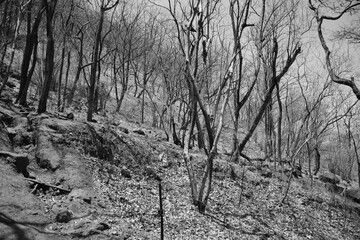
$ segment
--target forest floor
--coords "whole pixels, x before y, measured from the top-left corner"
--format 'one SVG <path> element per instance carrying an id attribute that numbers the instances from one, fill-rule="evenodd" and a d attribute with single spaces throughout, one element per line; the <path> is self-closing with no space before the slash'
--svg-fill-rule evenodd
<path id="1" fill-rule="evenodd" d="M 3 98 L 0 103 L 0 239 L 8 240 L 83 239 L 160 239 L 159 186 L 159 178 L 161 178 L 164 214 L 164 239 L 335 239 L 360 239 L 360 204 L 326 190 L 323 183 L 316 177 L 312 180 L 306 175 L 292 179 L 287 197 L 282 204 L 288 181 L 286 174 L 273 170 L 273 162 L 261 162 L 238 164 L 229 164 L 226 155 L 220 153 L 215 160 L 213 187 L 205 214 L 200 214 L 192 203 L 187 172 L 180 147 L 166 141 L 160 130 L 128 120 L 123 116 L 115 114 L 110 117 L 96 116 L 97 123 L 86 123 L 84 112 L 74 112 L 75 117 L 72 121 L 60 113 L 52 112 L 38 115 L 31 109 L 24 109 Z M 205 156 L 200 150 L 192 150 L 193 164 L 200 174 L 205 162 Z M 16 87 L 7 91 L 8 99 L 14 100 Z"/>

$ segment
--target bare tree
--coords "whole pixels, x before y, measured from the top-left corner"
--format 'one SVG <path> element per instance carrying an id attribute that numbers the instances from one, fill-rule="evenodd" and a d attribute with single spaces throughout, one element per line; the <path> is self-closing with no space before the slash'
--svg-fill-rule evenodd
<path id="1" fill-rule="evenodd" d="M 255 85 L 257 81 L 260 68 L 260 64 L 255 62 L 255 67 L 253 75 L 253 80 L 248 89 L 243 95 L 241 99 L 241 93 L 244 88 L 244 60 L 244 53 L 245 48 L 242 43 L 242 38 L 244 34 L 244 30 L 248 27 L 255 26 L 252 24 L 248 23 L 250 13 L 250 9 L 252 1 L 248 0 L 245 1 L 242 6 L 239 0 L 231 0 L 229 12 L 230 12 L 231 22 L 233 38 L 233 50 L 232 55 L 235 56 L 233 63 L 236 67 L 237 77 L 234 82 L 233 92 L 234 110 L 234 120 L 233 143 L 233 147 L 232 152 L 235 152 L 239 141 L 238 138 L 240 111 L 245 104 L 248 100 Z M 237 153 L 234 157 L 237 159 L 238 155 Z"/>
<path id="2" fill-rule="evenodd" d="M 254 31 L 256 42 L 256 47 L 261 63 L 265 86 L 264 97 L 250 128 L 242 140 L 238 145 L 232 156 L 232 161 L 237 160 L 237 154 L 240 154 L 251 137 L 264 115 L 272 101 L 273 92 L 292 65 L 295 61 L 297 57 L 301 52 L 301 45 L 299 41 L 299 32 L 294 30 L 296 23 L 294 20 L 296 16 L 296 12 L 295 10 L 298 6 L 299 1 L 280 1 L 272 2 L 269 6 L 265 0 L 264 0 L 261 3 L 261 13 L 259 14 L 259 20 L 255 27 Z M 288 37 L 285 41 L 281 37 L 287 31 Z"/>
<path id="3" fill-rule="evenodd" d="M 33 7 L 33 3 L 30 3 L 28 7 L 27 18 L 27 32 L 25 49 L 23 53 L 23 57 L 21 67 L 20 83 L 20 87 L 16 102 L 19 102 L 20 105 L 25 106 L 27 105 L 27 96 L 28 90 L 35 68 L 37 60 L 38 36 L 38 32 L 42 17 L 43 13 L 45 10 L 45 6 L 41 0 L 37 7 L 36 17 L 31 27 L 31 23 Z M 32 64 L 30 68 L 31 57 L 33 57 Z"/>
<path id="4" fill-rule="evenodd" d="M 113 28 L 114 30 L 112 36 L 113 42 L 115 46 L 115 50 L 113 54 L 113 75 L 115 95 L 117 103 L 116 111 L 119 112 L 125 96 L 129 88 L 129 84 L 131 73 L 131 64 L 138 58 L 143 54 L 139 51 L 141 48 L 141 32 L 139 26 L 139 20 L 142 13 L 142 9 L 136 9 L 132 8 L 125 3 L 123 3 L 118 13 L 116 13 L 117 22 L 114 24 Z M 121 90 L 119 93 L 119 81 L 120 80 Z"/>
<path id="5" fill-rule="evenodd" d="M 101 43 L 103 26 L 105 15 L 106 12 L 109 11 L 117 6 L 119 2 L 119 0 L 118 0 L 114 3 L 113 4 L 111 0 L 101 0 L 100 7 L 100 16 L 97 28 L 95 41 L 92 55 L 92 59 L 89 82 L 90 82 L 88 98 L 88 102 L 87 121 L 92 121 L 93 115 L 94 110 L 95 112 L 95 93 L 97 76 L 100 57 L 100 53 L 101 49 L 100 47 Z"/>
<path id="6" fill-rule="evenodd" d="M 212 185 L 213 162 L 216 155 L 218 142 L 222 131 L 224 111 L 228 101 L 230 91 L 229 84 L 233 71 L 233 63 L 228 67 L 223 78 L 216 82 L 217 93 L 215 97 L 216 101 L 213 109 L 206 108 L 206 99 L 202 93 L 200 88 L 201 84 L 210 79 L 208 64 L 210 59 L 208 53 L 211 48 L 212 31 L 210 31 L 212 22 L 214 19 L 219 1 L 188 1 L 188 8 L 182 8 L 178 0 L 173 1 L 168 0 L 168 7 L 160 6 L 167 9 L 171 16 L 176 28 L 176 37 L 178 41 L 178 46 L 182 54 L 184 71 L 184 79 L 186 82 L 188 94 L 187 104 L 190 110 L 186 113 L 190 120 L 185 131 L 184 152 L 184 158 L 187 168 L 190 181 L 190 185 L 193 201 L 200 212 L 205 212 Z M 207 141 L 207 145 L 202 146 L 207 156 L 206 165 L 202 176 L 199 180 L 195 169 L 193 169 L 192 157 L 190 151 L 190 141 L 194 132 L 195 125 L 197 125 L 198 131 L 202 129 L 200 121 L 200 116 L 204 122 Z"/>
<path id="7" fill-rule="evenodd" d="M 352 11 L 359 10 L 360 2 L 358 1 L 340 1 L 335 7 L 325 4 L 321 1 L 315 1 L 309 0 L 309 7 L 313 12 L 317 22 L 317 31 L 318 35 L 321 45 L 324 50 L 325 54 L 326 67 L 329 73 L 331 80 L 336 83 L 350 87 L 357 98 L 360 99 L 360 91 L 355 81 L 354 77 L 350 77 L 350 79 L 343 77 L 339 76 L 333 66 L 331 60 L 331 52 L 324 37 L 322 25 L 325 20 L 331 21 L 335 21 L 341 18 L 345 14 Z M 334 16 L 324 15 L 320 12 L 324 8 L 329 10 L 336 10 L 341 13 L 339 13 Z"/>

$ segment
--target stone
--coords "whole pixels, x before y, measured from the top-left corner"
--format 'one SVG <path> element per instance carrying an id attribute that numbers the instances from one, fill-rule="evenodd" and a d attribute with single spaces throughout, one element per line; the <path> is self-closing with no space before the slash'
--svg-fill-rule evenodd
<path id="1" fill-rule="evenodd" d="M 138 130 L 133 130 L 133 132 L 138 134 L 141 135 L 145 136 L 146 135 L 144 131 L 141 129 L 136 129 Z"/>
<path id="2" fill-rule="evenodd" d="M 25 178 L 26 177 L 29 177 L 29 174 L 27 170 L 27 166 L 29 165 L 29 160 L 27 155 L 23 154 L 19 154 L 11 152 L 5 151 L 0 151 L 0 156 L 6 157 L 9 162 L 18 172 L 23 174 Z"/>
<path id="3" fill-rule="evenodd" d="M 162 180 L 161 178 L 156 172 L 153 168 L 149 167 L 148 166 L 145 170 L 145 172 L 147 176 L 156 180 L 160 181 Z"/>
<path id="4" fill-rule="evenodd" d="M 340 183 L 340 179 L 333 174 L 329 173 L 324 173 L 320 175 L 319 176 L 319 180 L 325 183 L 339 184 Z"/>
<path id="5" fill-rule="evenodd" d="M 355 202 L 360 203 L 360 189 L 358 188 L 348 188 L 350 189 L 346 189 L 344 192 L 345 197 L 352 199 Z"/>
<path id="6" fill-rule="evenodd" d="M 340 194 L 343 193 L 344 189 L 344 188 L 335 184 L 331 183 L 327 183 L 329 182 L 325 183 L 325 188 L 329 191 L 336 194 Z"/>
<path id="7" fill-rule="evenodd" d="M 88 191 L 84 189 L 73 189 L 69 194 L 69 198 L 72 199 L 80 199 L 87 203 L 91 204 L 92 198 L 92 194 Z"/>
<path id="8" fill-rule="evenodd" d="M 118 127 L 120 131 L 126 134 L 130 133 L 128 132 L 130 131 L 126 128 L 122 127 Z"/>
<path id="9" fill-rule="evenodd" d="M 74 114 L 72 113 L 68 113 L 66 117 L 68 120 L 74 120 Z"/>
<path id="10" fill-rule="evenodd" d="M 62 223 L 66 223 L 72 220 L 72 215 L 70 211 L 66 210 L 60 212 L 56 215 L 55 220 L 57 222 Z"/>
<path id="11" fill-rule="evenodd" d="M 9 79 L 8 80 L 6 83 L 6 86 L 10 88 L 15 88 L 16 86 L 15 82 L 13 80 Z"/>
<path id="12" fill-rule="evenodd" d="M 264 169 L 260 171 L 262 172 L 260 173 L 262 177 L 269 178 L 273 177 L 272 176 L 272 172 L 268 169 Z"/>
<path id="13" fill-rule="evenodd" d="M 127 169 L 123 168 L 122 170 L 121 168 L 121 175 L 125 177 L 126 178 L 132 179 L 131 178 L 131 172 Z"/>
<path id="14" fill-rule="evenodd" d="M 247 166 L 246 169 L 247 170 L 251 172 L 256 172 L 257 170 L 257 168 L 256 167 L 252 165 L 253 166 Z"/>

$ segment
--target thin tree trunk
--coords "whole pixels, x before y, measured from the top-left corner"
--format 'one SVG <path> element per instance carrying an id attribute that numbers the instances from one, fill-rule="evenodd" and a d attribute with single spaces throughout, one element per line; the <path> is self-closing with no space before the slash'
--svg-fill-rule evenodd
<path id="1" fill-rule="evenodd" d="M 45 66 L 44 77 L 45 77 L 41 95 L 40 98 L 38 106 L 38 114 L 40 114 L 46 112 L 47 106 L 47 102 L 49 94 L 50 87 L 53 79 L 54 61 L 54 49 L 53 26 L 53 18 L 55 11 L 57 0 L 51 0 L 49 5 L 47 1 L 48 0 L 43 0 L 44 3 L 46 8 L 47 21 L 46 22 L 47 41 L 46 54 Z"/>
<path id="2" fill-rule="evenodd" d="M 78 63 L 75 78 L 70 92 L 67 100 L 67 104 L 69 107 L 72 103 L 76 90 L 78 82 L 80 78 L 81 72 L 83 68 L 82 69 L 83 61 L 83 35 L 81 31 L 80 46 L 80 48 L 78 56 Z"/>
<path id="3" fill-rule="evenodd" d="M 18 9 L 18 14 L 16 22 L 15 31 L 15 36 L 14 34 L 11 50 L 11 54 L 10 61 L 8 65 L 6 70 L 5 77 L 3 80 L 2 85 L 0 88 L 0 98 L 2 93 L 2 92 L 4 89 L 9 78 L 11 69 L 15 54 L 16 44 L 17 38 L 19 34 L 20 24 L 21 26 L 21 19 L 22 7 L 21 5 L 19 11 Z M 20 4 L 22 5 L 23 3 L 21 2 Z"/>
<path id="4" fill-rule="evenodd" d="M 66 36 L 64 33 L 63 39 L 62 52 L 61 54 L 59 75 L 58 82 L 58 96 L 57 107 L 59 112 L 61 109 L 61 102 L 62 104 L 61 97 L 61 89 L 62 79 L 63 71 L 65 56 L 65 50 L 66 40 Z"/>
<path id="5" fill-rule="evenodd" d="M 38 41 L 38 31 L 41 21 L 43 13 L 45 9 L 45 4 L 44 6 L 43 2 L 38 11 L 31 30 L 30 29 L 31 12 L 28 6 L 28 35 L 26 36 L 26 40 L 25 49 L 23 54 L 23 58 L 21 66 L 20 85 L 19 92 L 16 100 L 20 105 L 25 106 L 27 105 L 27 93 L 32 77 L 36 64 Z M 33 60 L 31 68 L 29 69 L 31 58 L 33 55 Z"/>
<path id="6" fill-rule="evenodd" d="M 282 165 L 282 127 L 282 117 L 283 113 L 282 104 L 280 96 L 280 92 L 279 85 L 278 83 L 276 86 L 276 94 L 279 107 L 278 124 L 278 129 L 277 148 L 277 160 L 280 165 Z M 276 169 L 276 159 L 275 161 L 275 171 Z"/>
<path id="7" fill-rule="evenodd" d="M 71 52 L 69 49 L 67 59 L 67 67 L 66 71 L 65 82 L 62 101 L 61 108 L 60 112 L 64 112 L 65 108 L 65 101 L 67 93 L 68 82 L 70 66 L 71 62 Z"/>
<path id="8" fill-rule="evenodd" d="M 233 154 L 231 158 L 232 161 L 234 161 L 236 154 L 241 153 L 257 127 L 265 111 L 267 106 L 270 102 L 272 95 L 272 93 L 274 89 L 281 79 L 287 72 L 295 60 L 297 56 L 301 53 L 301 48 L 299 45 L 294 52 L 289 56 L 283 69 L 277 76 L 272 76 L 272 80 L 271 85 L 266 94 L 263 102 L 254 120 L 252 125 L 248 132 L 245 136 L 244 138 L 238 146 L 236 150 Z M 276 54 L 277 52 L 277 43 L 275 39 L 273 40 L 276 42 L 276 46 L 273 50 Z M 276 62 L 276 56 L 275 58 L 275 64 Z"/>
<path id="9" fill-rule="evenodd" d="M 100 11 L 100 17 L 97 30 L 95 43 L 94 44 L 94 48 L 93 52 L 91 68 L 90 77 L 90 83 L 88 99 L 87 121 L 92 121 L 92 118 L 94 110 L 94 106 L 96 83 L 96 79 L 98 66 L 99 54 L 99 50 L 103 25 L 104 17 L 105 13 L 105 9 L 102 5 Z"/>

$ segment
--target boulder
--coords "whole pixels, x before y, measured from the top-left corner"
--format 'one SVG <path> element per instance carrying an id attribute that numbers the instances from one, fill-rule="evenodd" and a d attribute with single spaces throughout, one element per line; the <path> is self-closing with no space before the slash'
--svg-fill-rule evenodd
<path id="1" fill-rule="evenodd" d="M 319 180 L 325 183 L 339 184 L 340 183 L 340 179 L 336 176 L 334 174 L 328 173 L 324 173 L 319 176 Z"/>

